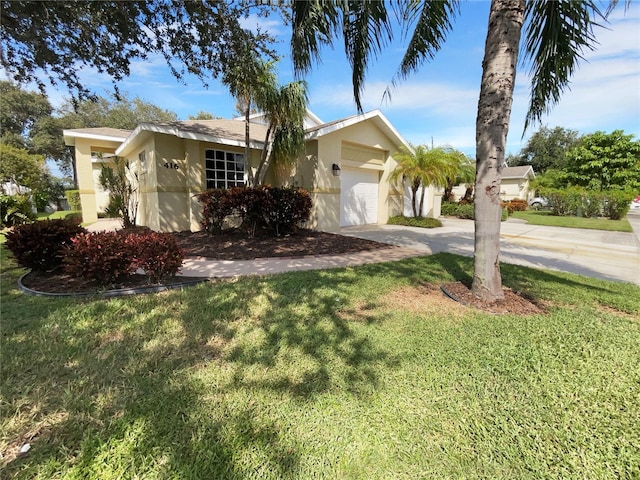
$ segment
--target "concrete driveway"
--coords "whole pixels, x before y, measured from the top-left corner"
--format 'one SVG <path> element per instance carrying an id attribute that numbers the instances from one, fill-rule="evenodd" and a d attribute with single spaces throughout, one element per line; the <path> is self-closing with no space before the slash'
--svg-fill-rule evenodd
<path id="1" fill-rule="evenodd" d="M 574 273 L 608 280 L 640 284 L 640 212 L 629 214 L 628 218 L 634 229 L 634 233 L 610 232 L 603 231 L 530 225 L 513 218 L 501 224 L 501 262 Z M 388 225 L 372 225 L 342 228 L 338 233 L 416 249 L 427 254 L 447 252 L 473 257 L 473 240 L 474 224 L 472 220 L 467 220 L 444 218 L 442 228 L 428 229 Z"/>

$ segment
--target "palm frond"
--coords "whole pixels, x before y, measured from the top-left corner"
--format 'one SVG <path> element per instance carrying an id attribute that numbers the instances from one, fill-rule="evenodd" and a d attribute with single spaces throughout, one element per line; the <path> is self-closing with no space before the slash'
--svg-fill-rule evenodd
<path id="1" fill-rule="evenodd" d="M 531 123 L 539 122 L 541 117 L 559 102 L 560 96 L 569 86 L 569 80 L 586 50 L 594 50 L 597 43 L 593 28 L 600 25 L 598 21 L 606 22 L 606 16 L 611 7 L 603 14 L 593 0 L 578 1 L 566 0 L 549 1 L 534 0 L 527 3 L 525 14 L 525 30 L 524 61 L 531 63 L 530 74 L 532 78 L 530 103 L 524 127 L 525 132 Z"/>
<path id="2" fill-rule="evenodd" d="M 314 62 L 319 64 L 321 47 L 332 45 L 334 36 L 339 32 L 341 23 L 341 14 L 338 4 L 334 1 L 327 2 L 318 0 L 293 0 L 292 5 L 292 28 L 291 51 L 294 70 L 297 76 L 301 76 L 309 72 Z"/>
<path id="3" fill-rule="evenodd" d="M 391 88 L 396 87 L 400 80 L 406 79 L 408 75 L 415 71 L 424 61 L 433 59 L 444 43 L 447 35 L 451 29 L 456 16 L 459 12 L 459 0 L 439 0 L 422 2 L 411 1 L 406 4 L 400 15 L 403 27 L 403 34 L 406 35 L 410 31 L 411 27 L 415 22 L 415 27 L 406 51 L 397 72 L 391 82 L 391 86 L 385 90 L 384 97 L 391 98 Z"/>
<path id="4" fill-rule="evenodd" d="M 346 56 L 352 68 L 352 79 L 354 98 L 358 111 L 362 112 L 361 96 L 363 92 L 366 69 L 372 56 L 377 56 L 385 45 L 392 40 L 393 33 L 385 3 L 377 0 L 349 0 L 346 5 L 346 10 L 343 14 L 343 31 Z"/>

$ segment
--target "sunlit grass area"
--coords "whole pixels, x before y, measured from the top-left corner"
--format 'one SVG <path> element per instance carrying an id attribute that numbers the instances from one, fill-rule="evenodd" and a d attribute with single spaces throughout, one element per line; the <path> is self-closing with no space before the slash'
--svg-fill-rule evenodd
<path id="1" fill-rule="evenodd" d="M 631 232 L 633 231 L 627 219 L 617 220 L 611 220 L 604 218 L 586 218 L 567 216 L 557 216 L 551 215 L 551 212 L 547 210 L 529 210 L 525 211 L 519 211 L 513 212 L 512 217 L 526 220 L 530 224 L 535 225 L 565 227 L 602 230 L 609 231 Z"/>
<path id="2" fill-rule="evenodd" d="M 633 478 L 640 469 L 638 414 L 640 410 L 640 287 L 508 265 L 502 267 L 505 284 L 534 298 L 548 313 L 532 316 L 494 316 L 471 310 L 443 297 L 438 288 L 442 282 L 470 280 L 471 259 L 445 254 L 356 268 L 296 273 L 207 284 L 179 291 L 112 299 L 58 299 L 24 296 L 15 285 L 21 270 L 9 261 L 3 248 L 1 289 L 2 329 L 0 460 L 4 478 L 45 479 L 53 478 L 310 479 L 520 478 Z M 30 452 L 17 457 L 21 445 L 31 444 Z"/>
<path id="3" fill-rule="evenodd" d="M 83 214 L 80 210 L 61 210 L 50 213 L 38 213 L 38 219 L 40 220 L 49 219 L 53 220 L 54 219 L 64 218 L 75 215 L 80 216 Z"/>

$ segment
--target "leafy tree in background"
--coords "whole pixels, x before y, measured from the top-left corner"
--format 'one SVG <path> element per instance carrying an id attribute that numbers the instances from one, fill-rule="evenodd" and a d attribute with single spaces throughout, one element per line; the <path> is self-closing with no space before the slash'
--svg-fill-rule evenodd
<path id="1" fill-rule="evenodd" d="M 274 54 L 267 47 L 272 38 L 262 33 L 254 34 L 243 29 L 239 20 L 249 11 L 246 2 L 170 0 L 138 1 L 52 1 L 44 2 L 1 0 L 2 21 L 0 27 L 0 61 L 10 79 L 22 84 L 34 83 L 45 89 L 44 78 L 55 86 L 61 83 L 75 94 L 74 98 L 90 96 L 91 92 L 82 84 L 79 73 L 85 67 L 92 67 L 100 74 L 107 74 L 116 83 L 129 75 L 132 62 L 147 59 L 153 55 L 163 56 L 176 79 L 183 79 L 187 73 L 197 76 L 205 85 L 210 78 L 219 76 L 227 66 L 235 63 L 234 52 L 239 48 L 236 43 L 250 36 L 253 44 L 265 55 Z"/>
<path id="2" fill-rule="evenodd" d="M 528 165 L 532 166 L 536 175 L 544 173 L 548 169 L 563 169 L 566 161 L 566 153 L 579 143 L 579 135 L 577 131 L 562 128 L 558 126 L 553 129 L 543 126 L 529 138 L 526 146 L 521 151 L 519 155 L 510 156 L 506 163 L 510 166 L 521 166 Z"/>
<path id="3" fill-rule="evenodd" d="M 114 96 L 110 99 L 99 97 L 76 102 L 69 100 L 59 109 L 59 123 L 63 125 L 65 129 L 107 127 L 128 130 L 134 130 L 140 123 L 149 122 L 171 122 L 177 119 L 177 113 L 156 106 L 139 98 L 130 99 L 125 95 Z"/>
<path id="4" fill-rule="evenodd" d="M 221 117 L 214 116 L 212 113 L 204 111 L 200 111 L 195 115 L 189 115 L 188 118 L 190 120 L 213 120 Z"/>
<path id="5" fill-rule="evenodd" d="M 597 132 L 581 137 L 579 144 L 567 153 L 566 162 L 562 179 L 564 184 L 584 187 L 593 190 L 623 190 L 630 189 L 636 192 L 640 192 L 640 140 L 634 140 L 634 135 L 625 135 L 623 131 L 617 130 L 611 133 Z"/>
<path id="6" fill-rule="evenodd" d="M 558 102 L 585 49 L 592 49 L 596 42 L 593 28 L 606 18 L 594 0 L 578 2 L 566 0 L 544 2 L 531 0 L 491 0 L 476 123 L 476 148 L 474 268 L 472 290 L 475 295 L 488 301 L 504 298 L 499 263 L 501 214 L 500 193 L 501 173 L 510 119 L 516 70 L 519 60 L 521 35 L 524 29 L 523 51 L 525 63 L 531 64 L 531 98 L 525 122 L 525 130 Z M 335 37 L 342 36 L 347 57 L 351 65 L 354 98 L 359 111 L 367 66 L 393 38 L 392 17 L 402 21 L 400 30 L 409 40 L 407 49 L 392 84 L 414 72 L 424 61 L 433 58 L 442 46 L 459 9 L 459 1 L 419 2 L 407 0 L 394 4 L 394 15 L 389 14 L 386 2 L 328 2 L 295 0 L 293 4 L 292 27 L 292 56 L 296 72 L 303 74 L 309 71 L 313 62 L 319 60 L 322 46 L 332 46 Z M 610 8 L 618 2 L 613 0 Z"/>
<path id="7" fill-rule="evenodd" d="M 30 153 L 28 150 L 3 143 L 0 143 L 0 183 L 10 183 L 18 187 L 25 187 L 31 190 L 36 190 L 43 185 L 43 177 L 46 172 L 45 167 L 45 159 L 40 155 Z"/>

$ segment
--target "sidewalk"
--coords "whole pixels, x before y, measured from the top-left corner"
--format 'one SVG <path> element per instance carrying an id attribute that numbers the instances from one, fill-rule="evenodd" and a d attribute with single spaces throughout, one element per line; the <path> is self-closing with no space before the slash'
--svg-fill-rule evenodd
<path id="1" fill-rule="evenodd" d="M 501 226 L 501 262 L 567 272 L 614 281 L 640 284 L 640 215 L 629 219 L 636 233 L 611 232 L 568 228 L 536 226 L 514 221 L 504 222 Z M 184 261 L 181 275 L 187 277 L 225 278 L 249 275 L 266 275 L 293 271 L 347 267 L 364 264 L 401 260 L 407 258 L 444 252 L 472 257 L 474 245 L 473 221 L 445 218 L 442 227 L 433 229 L 387 225 L 369 225 L 343 228 L 335 233 L 363 238 L 389 244 L 395 247 L 342 255 L 324 255 L 289 258 L 264 258 L 252 260 L 222 261 L 200 258 L 188 258 Z M 118 219 L 102 219 L 87 228 L 91 231 L 112 230 L 122 228 Z"/>

